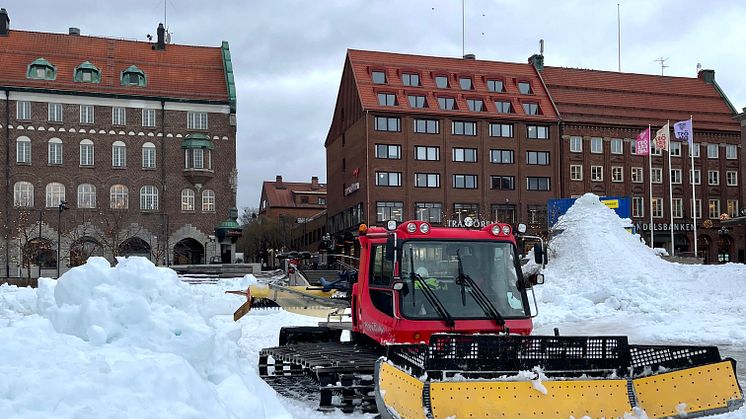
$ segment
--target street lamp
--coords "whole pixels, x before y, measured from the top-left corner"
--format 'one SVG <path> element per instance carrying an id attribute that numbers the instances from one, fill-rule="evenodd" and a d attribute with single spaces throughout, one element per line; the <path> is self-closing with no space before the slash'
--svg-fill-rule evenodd
<path id="1" fill-rule="evenodd" d="M 61 238 L 61 215 L 63 211 L 69 209 L 67 205 L 66 201 L 60 201 L 58 208 L 58 230 L 57 253 L 57 259 L 56 263 L 57 267 L 57 279 L 60 275 L 60 260 Z"/>

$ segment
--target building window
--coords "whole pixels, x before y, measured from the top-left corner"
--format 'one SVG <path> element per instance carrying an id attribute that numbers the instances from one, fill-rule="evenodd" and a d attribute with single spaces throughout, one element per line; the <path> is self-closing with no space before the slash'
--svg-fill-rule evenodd
<path id="1" fill-rule="evenodd" d="M 737 186 L 738 184 L 737 175 L 737 171 L 726 171 L 726 185 L 729 186 Z"/>
<path id="2" fill-rule="evenodd" d="M 477 149 L 473 148 L 452 148 L 452 158 L 454 162 L 477 162 Z"/>
<path id="3" fill-rule="evenodd" d="M 513 124 L 493 123 L 489 123 L 489 135 L 492 137 L 496 137 L 513 138 Z"/>
<path id="4" fill-rule="evenodd" d="M 452 134 L 454 135 L 477 136 L 477 127 L 476 122 L 456 121 L 452 121 Z"/>
<path id="5" fill-rule="evenodd" d="M 438 97 L 437 99 L 441 110 L 455 110 L 456 108 L 455 103 L 455 99 L 452 97 Z"/>
<path id="6" fill-rule="evenodd" d="M 43 58 L 38 58 L 28 65 L 27 69 L 27 73 L 26 77 L 29 79 L 54 80 L 56 79 L 56 67 L 49 62 Z"/>
<path id="7" fill-rule="evenodd" d="M 427 104 L 426 97 L 422 95 L 408 95 L 408 100 L 410 107 L 415 108 L 426 108 Z"/>
<path id="8" fill-rule="evenodd" d="M 726 211 L 729 216 L 729 217 L 734 218 L 739 216 L 739 211 L 738 200 L 732 200 L 730 199 L 726 201 L 727 207 L 727 211 Z"/>
<path id="9" fill-rule="evenodd" d="M 31 142 L 30 138 L 24 136 L 20 136 L 16 141 L 16 159 L 17 163 L 22 164 L 31 164 Z"/>
<path id="10" fill-rule="evenodd" d="M 187 112 L 187 129 L 202 130 L 208 130 L 208 112 Z"/>
<path id="11" fill-rule="evenodd" d="M 737 159 L 737 146 L 732 144 L 728 144 L 724 147 L 726 147 L 726 159 Z"/>
<path id="12" fill-rule="evenodd" d="M 611 181 L 614 182 L 624 182 L 624 167 L 618 166 L 612 166 L 611 169 Z"/>
<path id="13" fill-rule="evenodd" d="M 707 144 L 707 155 L 709 159 L 717 159 L 719 155 L 718 150 L 718 144 Z"/>
<path id="14" fill-rule="evenodd" d="M 142 147 L 142 168 L 147 169 L 151 169 L 156 168 L 156 146 L 151 142 L 146 142 Z"/>
<path id="15" fill-rule="evenodd" d="M 598 166 L 592 165 L 591 168 L 591 181 L 594 181 L 599 182 L 603 181 L 603 166 Z"/>
<path id="16" fill-rule="evenodd" d="M 318 200 L 318 204 L 321 205 L 326 205 L 326 198 L 322 197 L 319 197 Z"/>
<path id="17" fill-rule="evenodd" d="M 496 101 L 494 102 L 496 109 L 496 113 L 510 114 L 514 113 L 514 110 L 510 101 Z"/>
<path id="18" fill-rule="evenodd" d="M 63 162 L 63 147 L 62 140 L 58 138 L 53 138 L 48 141 L 48 164 L 53 165 L 61 165 Z"/>
<path id="19" fill-rule="evenodd" d="M 390 220 L 403 221 L 403 202 L 385 201 L 380 201 L 376 203 L 376 207 L 377 221 L 382 222 Z"/>
<path id="20" fill-rule="evenodd" d="M 641 167 L 632 167 L 631 170 L 631 179 L 633 183 L 641 183 L 644 181 L 643 168 Z"/>
<path id="21" fill-rule="evenodd" d="M 591 153 L 598 154 L 604 153 L 603 152 L 603 139 L 600 137 L 592 137 L 590 142 L 591 148 Z"/>
<path id="22" fill-rule="evenodd" d="M 90 184 L 80 184 L 77 189 L 77 204 L 78 208 L 96 208 L 96 189 L 94 185 Z"/>
<path id="23" fill-rule="evenodd" d="M 439 161 L 439 147 L 429 146 L 415 146 L 415 160 Z"/>
<path id="24" fill-rule="evenodd" d="M 582 152 L 582 145 L 583 145 L 581 136 L 571 136 L 570 139 L 570 152 L 573 152 L 578 153 Z"/>
<path id="25" fill-rule="evenodd" d="M 65 188 L 63 184 L 57 182 L 53 182 L 46 185 L 46 208 L 54 208 L 58 207 L 61 202 L 65 201 Z"/>
<path id="26" fill-rule="evenodd" d="M 128 190 L 127 186 L 119 184 L 115 184 L 110 187 L 110 209 L 128 209 Z"/>
<path id="27" fill-rule="evenodd" d="M 122 107 L 112 107 L 112 124 L 120 126 L 126 125 L 126 108 Z"/>
<path id="28" fill-rule="evenodd" d="M 391 93 L 379 93 L 377 94 L 378 100 L 378 102 L 380 106 L 396 106 L 397 104 L 396 95 Z"/>
<path id="29" fill-rule="evenodd" d="M 695 169 L 693 174 L 693 178 L 690 180 L 690 184 L 699 185 L 701 184 L 701 170 L 699 169 Z"/>
<path id="30" fill-rule="evenodd" d="M 693 157 L 698 158 L 700 157 L 700 144 L 696 143 L 694 144 L 692 144 L 689 148 L 689 156 L 691 157 L 693 152 Z"/>
<path id="31" fill-rule="evenodd" d="M 124 142 L 120 141 L 115 141 L 112 146 L 112 167 L 126 167 L 126 146 Z"/>
<path id="32" fill-rule="evenodd" d="M 383 71 L 377 70 L 371 72 L 371 76 L 373 84 L 386 84 L 387 82 L 386 77 L 386 73 Z"/>
<path id="33" fill-rule="evenodd" d="M 533 91 L 532 91 L 530 82 L 518 82 L 518 88 L 520 93 L 525 95 L 529 94 L 533 94 Z"/>
<path id="34" fill-rule="evenodd" d="M 415 187 L 430 188 L 440 188 L 440 175 L 431 173 L 415 173 Z"/>
<path id="35" fill-rule="evenodd" d="M 492 79 L 488 79 L 487 81 L 487 85 L 488 91 L 493 92 L 504 92 L 504 84 L 503 80 Z"/>
<path id="36" fill-rule="evenodd" d="M 514 224 L 516 220 L 516 212 L 515 205 L 509 204 L 493 204 L 491 207 L 491 213 L 494 217 L 494 222 L 507 223 Z"/>
<path id="37" fill-rule="evenodd" d="M 716 170 L 712 170 L 708 171 L 708 185 L 719 185 L 719 172 Z"/>
<path id="38" fill-rule="evenodd" d="M 183 189 L 181 192 L 181 212 L 189 212 L 195 210 L 195 192 L 190 189 Z"/>
<path id="39" fill-rule="evenodd" d="M 635 155 L 637 154 L 636 147 L 636 140 L 632 140 L 631 142 L 630 140 L 630 154 Z"/>
<path id="40" fill-rule="evenodd" d="M 490 186 L 492 190 L 515 190 L 515 177 L 513 176 L 498 175 L 490 176 Z"/>
<path id="41" fill-rule="evenodd" d="M 94 105 L 80 105 L 80 124 L 94 124 Z"/>
<path id="42" fill-rule="evenodd" d="M 505 149 L 494 149 L 490 151 L 490 162 L 497 164 L 514 164 L 514 151 Z"/>
<path id="43" fill-rule="evenodd" d="M 454 211 L 452 219 L 461 221 L 466 217 L 478 218 L 479 210 L 479 205 L 477 204 L 458 203 L 454 203 Z"/>
<path id="44" fill-rule="evenodd" d="M 683 218 L 683 199 L 681 198 L 673 198 L 672 203 L 673 217 L 676 218 Z"/>
<path id="45" fill-rule="evenodd" d="M 662 154 L 662 149 L 658 149 L 654 142 L 652 140 L 650 144 L 651 150 L 651 155 L 656 156 L 661 156 Z"/>
<path id="46" fill-rule="evenodd" d="M 202 212 L 215 212 L 215 192 L 209 189 L 205 189 L 202 193 Z M 321 204 L 321 200 L 324 198 L 319 198 L 319 204 Z"/>
<path id="47" fill-rule="evenodd" d="M 420 87 L 420 78 L 419 74 L 409 73 L 403 73 L 402 76 L 402 82 L 404 86 Z"/>
<path id="48" fill-rule="evenodd" d="M 19 181 L 14 184 L 14 206 L 17 207 L 29 207 L 29 208 L 34 206 L 34 189 L 32 183 L 24 181 Z"/>
<path id="49" fill-rule="evenodd" d="M 430 119 L 414 119 L 414 132 L 416 133 L 439 134 L 439 121 Z"/>
<path id="50" fill-rule="evenodd" d="M 529 223 L 534 224 L 546 225 L 547 217 L 546 206 L 540 205 L 528 205 L 528 209 Z"/>
<path id="51" fill-rule="evenodd" d="M 582 165 L 570 165 L 570 180 L 573 181 L 582 181 L 583 177 L 583 169 Z"/>
<path id="52" fill-rule="evenodd" d="M 545 126 L 527 125 L 527 138 L 532 139 L 549 139 L 549 128 Z"/>
<path id="53" fill-rule="evenodd" d="M 639 218 L 644 217 L 645 214 L 644 209 L 644 198 L 642 197 L 632 197 L 632 217 Z"/>
<path id="54" fill-rule="evenodd" d="M 460 77 L 459 79 L 459 83 L 461 90 L 473 90 L 473 86 L 472 79 L 469 77 Z"/>
<path id="55" fill-rule="evenodd" d="M 154 109 L 142 109 L 142 126 L 145 127 L 155 127 L 156 125 L 156 110 Z"/>
<path id="56" fill-rule="evenodd" d="M 16 109 L 17 113 L 16 118 L 18 120 L 31 120 L 31 101 L 16 101 L 17 108 Z"/>
<path id="57" fill-rule="evenodd" d="M 204 149 L 199 148 L 197 149 L 193 149 L 185 150 L 192 156 L 188 163 L 192 164 L 185 168 L 193 169 L 198 169 L 200 170 L 205 168 L 204 161 Z"/>
<path id="58" fill-rule="evenodd" d="M 539 105 L 536 103 L 524 103 L 522 104 L 524 111 L 525 115 L 540 115 L 541 113 Z"/>
<path id="59" fill-rule="evenodd" d="M 63 108 L 62 104 L 58 103 L 48 103 L 48 122 L 63 122 Z"/>
<path id="60" fill-rule="evenodd" d="M 479 99 L 468 99 L 466 100 L 468 108 L 468 109 L 473 112 L 483 112 L 487 109 L 485 109 L 483 100 Z"/>
<path id="61" fill-rule="evenodd" d="M 449 86 L 449 81 L 447 76 L 439 75 L 435 77 L 435 81 L 437 88 L 442 88 L 440 89 L 448 88 Z"/>
<path id="62" fill-rule="evenodd" d="M 376 172 L 376 186 L 384 186 L 397 187 L 401 186 L 401 172 Z"/>
<path id="63" fill-rule="evenodd" d="M 158 210 L 158 190 L 155 186 L 151 185 L 143 185 L 140 190 L 140 209 L 148 211 L 149 210 Z"/>
<path id="64" fill-rule="evenodd" d="M 662 183 L 662 168 L 652 168 L 651 175 L 651 182 L 654 183 Z"/>
<path id="65" fill-rule="evenodd" d="M 465 175 L 457 174 L 453 176 L 453 188 L 458 189 L 477 189 L 478 186 L 477 175 Z"/>
<path id="66" fill-rule="evenodd" d="M 93 83 L 100 83 L 100 70 L 94 65 L 87 60 L 79 65 L 74 69 L 74 81 L 78 82 Z"/>
<path id="67" fill-rule="evenodd" d="M 527 177 L 527 190 L 532 191 L 547 191 L 551 190 L 550 187 L 550 177 Z"/>
<path id="68" fill-rule="evenodd" d="M 415 215 L 416 219 L 428 222 L 432 224 L 438 224 L 442 223 L 442 203 L 426 202 L 421 202 L 419 203 L 415 203 Z"/>
<path id="69" fill-rule="evenodd" d="M 671 172 L 671 183 L 674 184 L 681 184 L 682 182 L 682 170 L 680 169 L 672 169 Z"/>
<path id="70" fill-rule="evenodd" d="M 700 199 L 696 199 L 692 204 L 694 216 L 694 218 L 701 219 L 702 217 L 702 200 Z"/>
<path id="71" fill-rule="evenodd" d="M 94 143 L 89 139 L 82 139 L 79 144 L 79 150 L 80 158 L 79 160 L 80 166 L 84 166 L 89 167 L 94 166 Z"/>
<path id="72" fill-rule="evenodd" d="M 669 144 L 669 152 L 672 157 L 680 157 L 681 155 L 681 143 L 679 142 L 671 141 Z"/>
<path id="73" fill-rule="evenodd" d="M 710 199 L 708 202 L 708 217 L 712 219 L 718 219 L 721 213 L 720 208 L 720 201 L 717 199 Z"/>
<path id="74" fill-rule="evenodd" d="M 530 165 L 549 165 L 550 157 L 550 153 L 541 151 L 526 151 L 526 163 Z"/>
<path id="75" fill-rule="evenodd" d="M 663 216 L 663 199 L 661 198 L 653 198 L 652 205 L 652 217 L 655 218 L 662 218 Z"/>
<path id="76" fill-rule="evenodd" d="M 147 84 L 147 79 L 143 71 L 136 66 L 132 65 L 120 73 L 120 85 L 125 86 L 132 86 L 145 87 Z"/>
<path id="77" fill-rule="evenodd" d="M 611 148 L 610 152 L 613 154 L 623 154 L 623 140 L 620 138 L 612 138 L 610 144 L 610 148 Z"/>
<path id="78" fill-rule="evenodd" d="M 401 145 L 395 145 L 377 144 L 376 146 L 375 157 L 381 159 L 401 159 Z"/>
<path id="79" fill-rule="evenodd" d="M 374 130 L 379 131 L 400 132 L 400 117 L 388 117 L 376 116 L 374 119 Z"/>

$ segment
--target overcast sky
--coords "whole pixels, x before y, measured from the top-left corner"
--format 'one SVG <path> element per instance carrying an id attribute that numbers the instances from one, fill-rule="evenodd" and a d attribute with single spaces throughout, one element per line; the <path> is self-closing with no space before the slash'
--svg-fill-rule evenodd
<path id="1" fill-rule="evenodd" d="M 167 0 L 167 22 L 174 43 L 219 46 L 223 40 L 229 41 L 234 67 L 238 105 L 237 162 L 239 173 L 238 207 L 258 207 L 261 182 L 282 175 L 285 180 L 309 181 L 312 175 L 326 181 L 325 151 L 323 145 L 329 127 L 347 48 L 365 49 L 453 57 L 462 56 L 461 0 L 263 0 L 239 1 Z M 746 107 L 746 23 L 746 2 L 718 0 L 702 1 L 596 0 L 575 1 L 561 0 L 465 0 L 466 19 L 465 52 L 476 54 L 477 59 L 523 62 L 539 49 L 539 39 L 545 39 L 545 65 L 616 71 L 617 67 L 617 3 L 621 4 L 621 67 L 624 72 L 660 74 L 659 57 L 667 58 L 665 75 L 695 77 L 697 63 L 716 72 L 716 79 L 737 110 Z M 80 27 L 82 34 L 145 40 L 146 34 L 153 34 L 164 15 L 164 0 L 91 1 L 73 0 L 30 2 L 23 0 L 4 1 L 0 6 L 8 9 L 12 28 L 65 33 L 70 26 Z"/>

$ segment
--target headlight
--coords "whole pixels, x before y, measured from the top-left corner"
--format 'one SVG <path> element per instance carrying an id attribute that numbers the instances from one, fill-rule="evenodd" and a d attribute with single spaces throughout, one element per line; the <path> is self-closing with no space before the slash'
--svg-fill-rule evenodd
<path id="1" fill-rule="evenodd" d="M 424 234 L 425 234 L 429 233 L 430 227 L 428 223 L 422 223 L 419 228 L 420 232 Z"/>
<path id="2" fill-rule="evenodd" d="M 415 223 L 409 223 L 407 226 L 407 231 L 410 233 L 415 233 L 417 229 L 417 227 Z"/>
<path id="3" fill-rule="evenodd" d="M 491 233 L 496 236 L 498 236 L 500 233 L 500 226 L 498 225 L 493 225 L 491 229 Z"/>
<path id="4" fill-rule="evenodd" d="M 511 231 L 511 228 L 507 225 L 503 225 L 502 227 L 502 231 L 504 235 L 510 235 Z"/>

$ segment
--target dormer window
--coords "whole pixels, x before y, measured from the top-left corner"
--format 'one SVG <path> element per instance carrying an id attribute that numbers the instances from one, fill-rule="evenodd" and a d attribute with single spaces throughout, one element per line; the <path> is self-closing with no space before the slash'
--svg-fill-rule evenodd
<path id="1" fill-rule="evenodd" d="M 134 65 L 133 65 L 122 71 L 120 78 L 121 85 L 126 86 L 134 86 L 145 87 L 147 84 L 147 80 L 144 72 Z"/>
<path id="2" fill-rule="evenodd" d="M 541 111 L 539 105 L 536 103 L 524 103 L 522 104 L 525 114 L 528 115 L 540 115 Z"/>
<path id="3" fill-rule="evenodd" d="M 436 75 L 435 78 L 435 82 L 437 87 L 442 89 L 447 88 L 449 87 L 448 78 L 447 76 L 443 75 Z"/>
<path id="4" fill-rule="evenodd" d="M 518 82 L 518 88 L 521 94 L 533 94 L 533 93 L 530 82 L 524 81 L 520 81 L 522 82 Z"/>
<path id="5" fill-rule="evenodd" d="M 28 65 L 27 74 L 27 78 L 31 79 L 50 80 L 56 80 L 56 67 L 43 58 L 38 58 Z"/>
<path id="6" fill-rule="evenodd" d="M 473 86 L 472 79 L 469 77 L 460 77 L 459 79 L 459 83 L 461 90 L 473 90 Z"/>
<path id="7" fill-rule="evenodd" d="M 503 80 L 493 79 L 488 79 L 487 82 L 488 91 L 493 92 L 504 92 L 504 85 Z"/>
<path id="8" fill-rule="evenodd" d="M 392 93 L 378 93 L 378 101 L 380 106 L 397 106 L 396 95 Z"/>
<path id="9" fill-rule="evenodd" d="M 411 73 L 406 73 L 402 74 L 402 82 L 404 86 L 409 86 L 416 87 L 420 86 L 420 79 L 419 74 Z"/>
<path id="10" fill-rule="evenodd" d="M 384 71 L 379 70 L 375 70 L 371 72 L 371 74 L 372 80 L 374 84 L 385 84 L 387 83 L 386 79 L 386 75 Z"/>
<path id="11" fill-rule="evenodd" d="M 88 61 L 85 61 L 75 68 L 74 73 L 74 81 L 78 82 L 95 83 L 100 83 L 100 70 L 94 65 Z"/>

